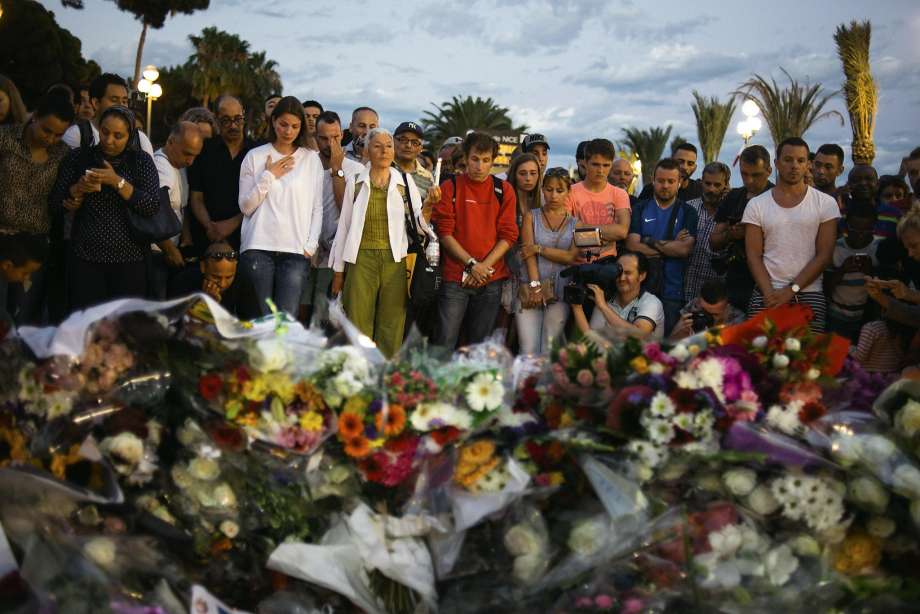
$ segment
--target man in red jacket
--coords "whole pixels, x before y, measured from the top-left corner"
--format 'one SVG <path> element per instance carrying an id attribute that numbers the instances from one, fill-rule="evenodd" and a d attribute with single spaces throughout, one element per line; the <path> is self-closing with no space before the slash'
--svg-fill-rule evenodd
<path id="1" fill-rule="evenodd" d="M 492 177 L 490 173 L 499 145 L 487 134 L 471 131 L 461 144 L 467 167 L 465 173 L 443 183 L 440 202 L 434 207 L 433 218 L 443 251 L 442 284 L 438 307 L 438 325 L 435 337 L 435 343 L 454 349 L 462 326 L 465 330 L 467 341 L 472 344 L 482 341 L 491 333 L 500 307 L 502 282 L 510 275 L 503 257 L 517 239 L 519 231 L 516 222 L 516 200 L 514 190 L 509 183 Z"/>

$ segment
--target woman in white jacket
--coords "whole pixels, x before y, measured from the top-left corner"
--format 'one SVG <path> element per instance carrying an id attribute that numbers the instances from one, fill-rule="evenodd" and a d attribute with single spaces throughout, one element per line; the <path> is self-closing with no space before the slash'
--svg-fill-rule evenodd
<path id="1" fill-rule="evenodd" d="M 361 173 L 347 180 L 337 231 L 330 258 L 330 266 L 333 270 L 332 294 L 343 293 L 343 306 L 350 320 L 365 334 L 372 338 L 386 357 L 391 356 L 401 347 L 406 314 L 407 288 L 406 256 L 409 244 L 406 217 L 408 208 L 422 233 L 432 234 L 421 213 L 422 199 L 412 178 L 392 166 L 394 155 L 393 137 L 387 130 L 376 128 L 368 134 L 366 151 L 370 162 Z"/>
<path id="2" fill-rule="evenodd" d="M 306 133 L 303 108 L 295 97 L 284 97 L 272 112 L 268 143 L 249 151 L 243 161 L 240 174 L 239 205 L 244 217 L 242 224 L 240 268 L 251 278 L 263 315 L 270 312 L 266 299 L 272 299 L 277 308 L 296 316 L 303 286 L 309 271 L 310 258 L 316 251 L 322 224 L 323 167 L 318 154 L 305 147 Z"/>

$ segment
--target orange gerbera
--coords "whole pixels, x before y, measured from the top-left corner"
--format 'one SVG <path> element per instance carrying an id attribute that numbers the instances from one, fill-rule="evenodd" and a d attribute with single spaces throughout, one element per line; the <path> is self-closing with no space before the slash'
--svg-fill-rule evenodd
<path id="1" fill-rule="evenodd" d="M 398 404 L 391 404 L 384 410 L 382 410 L 375 415 L 375 425 L 378 431 L 388 437 L 399 435 L 405 427 L 406 421 L 406 414 L 404 408 Z"/>
<path id="2" fill-rule="evenodd" d="M 363 420 L 361 416 L 352 412 L 344 412 L 339 416 L 338 427 L 338 432 L 339 436 L 343 441 L 347 441 L 362 435 L 364 428 Z"/>
<path id="3" fill-rule="evenodd" d="M 345 447 L 346 454 L 354 458 L 363 458 L 369 455 L 371 451 L 370 443 L 368 439 L 360 435 L 358 436 L 347 439 Z"/>

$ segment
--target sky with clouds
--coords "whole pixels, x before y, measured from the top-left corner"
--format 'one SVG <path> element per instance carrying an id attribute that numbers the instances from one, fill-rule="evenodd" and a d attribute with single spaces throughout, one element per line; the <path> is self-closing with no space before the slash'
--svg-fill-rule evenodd
<path id="1" fill-rule="evenodd" d="M 551 164 L 569 166 L 578 140 L 602 136 L 617 141 L 623 128 L 673 124 L 673 132 L 697 143 L 690 91 L 725 97 L 754 73 L 784 81 L 780 66 L 799 79 L 837 90 L 844 79 L 832 36 L 837 24 L 870 18 L 873 26 L 871 57 L 880 92 L 876 165 L 882 173 L 896 172 L 901 157 L 920 143 L 920 2 L 909 0 L 803 2 L 796 0 L 761 2 L 586 0 L 471 0 L 464 2 L 339 0 L 335 2 L 212 0 L 208 11 L 168 19 L 163 29 L 149 31 L 143 62 L 165 66 L 184 62 L 192 51 L 187 37 L 210 25 L 237 34 L 278 62 L 286 94 L 315 99 L 344 115 L 359 104 L 378 108 L 384 128 L 421 117 L 422 112 L 454 95 L 491 97 L 511 111 L 512 119 L 546 135 L 552 145 Z M 56 15 L 58 22 L 82 40 L 84 55 L 97 61 L 104 70 L 131 75 L 140 24 L 108 0 L 86 0 L 84 11 L 63 8 L 58 0 L 41 0 Z M 843 126 L 834 118 L 820 121 L 804 136 L 812 145 L 834 141 L 847 147 L 851 138 L 848 117 Z M 743 117 L 738 110 L 727 135 L 720 158 L 730 162 L 742 144 L 733 127 Z M 766 128 L 752 141 L 772 147 Z M 842 97 L 828 106 L 846 115 Z"/>

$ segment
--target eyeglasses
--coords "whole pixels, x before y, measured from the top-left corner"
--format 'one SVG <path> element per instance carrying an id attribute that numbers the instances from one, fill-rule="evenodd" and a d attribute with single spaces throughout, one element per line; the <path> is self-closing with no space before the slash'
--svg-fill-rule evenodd
<path id="1" fill-rule="evenodd" d="M 417 139 L 401 138 L 396 138 L 397 142 L 403 145 L 407 145 L 413 147 L 421 147 L 422 141 Z"/>
<path id="2" fill-rule="evenodd" d="M 226 259 L 227 260 L 237 260 L 239 256 L 238 252 L 234 250 L 229 250 L 231 251 L 226 251 L 206 253 L 204 256 L 205 259 L 216 260 Z"/>
<path id="3" fill-rule="evenodd" d="M 219 118 L 219 121 L 222 126 L 232 126 L 230 125 L 242 126 L 245 120 L 244 116 L 228 117 L 224 116 Z"/>

